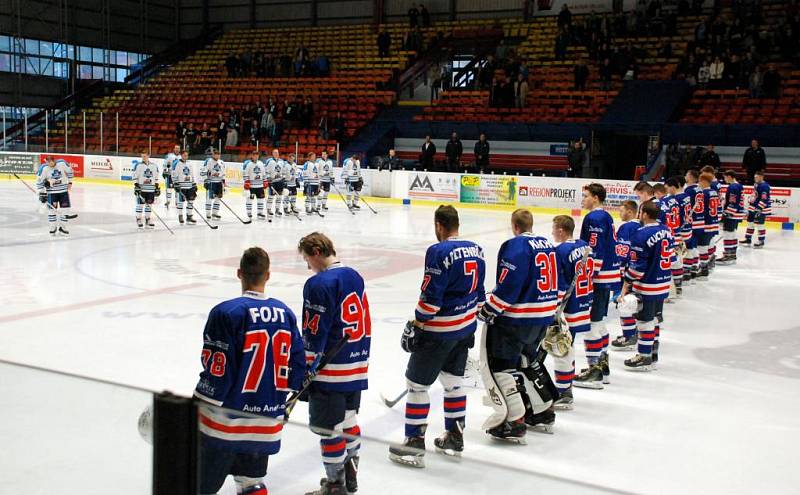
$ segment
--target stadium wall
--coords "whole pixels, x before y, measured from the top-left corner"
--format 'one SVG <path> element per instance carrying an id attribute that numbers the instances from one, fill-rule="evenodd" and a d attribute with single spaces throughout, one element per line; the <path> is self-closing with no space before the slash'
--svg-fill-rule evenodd
<path id="1" fill-rule="evenodd" d="M 407 204 L 425 204 L 456 203 L 468 207 L 512 209 L 518 207 L 527 207 L 569 213 L 575 216 L 581 215 L 581 187 L 590 182 L 601 182 L 607 189 L 607 208 L 613 212 L 622 201 L 638 199 L 633 190 L 636 181 L 589 179 L 577 179 L 530 176 L 462 174 L 406 170 L 390 172 L 364 168 L 364 195 L 379 198 L 387 198 Z M 131 172 L 139 157 L 126 156 L 88 155 L 69 155 L 34 153 L 14 153 L 0 152 L 0 175 L 13 179 L 13 174 L 32 175 L 47 156 L 65 159 L 72 167 L 77 180 L 116 184 L 122 184 L 131 180 Z M 774 216 L 767 218 L 772 227 L 794 230 L 796 224 L 800 223 L 800 188 L 772 188 Z M 228 162 L 227 184 L 236 189 L 242 185 L 241 163 Z M 336 185 L 342 190 L 341 167 L 335 169 Z M 203 162 L 191 159 L 190 163 L 196 170 Z M 163 164 L 163 159 L 154 159 L 159 166 Z M 746 187 L 746 194 L 752 194 L 752 188 Z"/>

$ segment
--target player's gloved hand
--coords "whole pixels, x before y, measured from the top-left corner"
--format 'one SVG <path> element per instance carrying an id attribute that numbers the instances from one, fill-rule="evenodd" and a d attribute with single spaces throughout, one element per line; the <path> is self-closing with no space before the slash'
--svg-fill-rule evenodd
<path id="1" fill-rule="evenodd" d="M 43 183 L 45 188 L 50 188 L 51 186 L 51 184 L 49 180 L 45 179 Z"/>
<path id="2" fill-rule="evenodd" d="M 203 186 L 205 190 L 209 190 L 210 188 L 210 181 L 207 180 L 203 182 Z"/>
<path id="3" fill-rule="evenodd" d="M 138 197 L 141 193 L 141 185 L 137 183 L 135 183 L 134 186 L 134 193 L 135 197 Z"/>
<path id="4" fill-rule="evenodd" d="M 495 315 L 488 310 L 485 304 L 481 309 L 478 315 L 478 319 L 483 322 L 489 325 L 494 321 Z"/>
<path id="5" fill-rule="evenodd" d="M 269 181 L 265 180 L 263 183 L 263 187 L 266 189 L 270 188 L 269 187 Z"/>
<path id="6" fill-rule="evenodd" d="M 44 191 L 40 191 L 39 194 L 39 201 L 44 204 L 45 203 L 47 202 L 47 193 Z"/>
<path id="7" fill-rule="evenodd" d="M 415 326 L 412 321 L 407 321 L 401 339 L 401 346 L 404 351 L 411 353 L 416 352 L 421 347 L 422 329 Z"/>
<path id="8" fill-rule="evenodd" d="M 155 187 L 155 197 L 159 197 L 160 196 L 161 192 L 159 185 L 160 184 L 156 184 Z"/>
<path id="9" fill-rule="evenodd" d="M 196 196 L 197 192 L 197 185 L 195 184 L 191 186 L 190 191 L 192 195 Z"/>
<path id="10" fill-rule="evenodd" d="M 244 182 L 244 186 L 243 186 L 245 190 L 249 190 L 251 186 L 251 184 L 249 180 L 245 180 Z"/>

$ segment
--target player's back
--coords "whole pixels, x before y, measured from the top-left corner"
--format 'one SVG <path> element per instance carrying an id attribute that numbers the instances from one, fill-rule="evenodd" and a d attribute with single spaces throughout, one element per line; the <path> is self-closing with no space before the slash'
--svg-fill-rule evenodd
<path id="1" fill-rule="evenodd" d="M 302 340 L 297 327 L 296 317 L 286 305 L 275 299 L 248 292 L 243 296 L 223 302 L 211 310 L 204 332 L 203 367 L 195 393 L 201 399 L 216 406 L 249 414 L 243 416 L 206 406 L 201 409 L 200 430 L 213 442 L 226 449 L 247 452 L 274 453 L 278 450 L 287 393 L 291 390 L 298 390 L 302 384 L 305 370 L 305 363 Z"/>
<path id="2" fill-rule="evenodd" d="M 626 266 L 630 258 L 631 241 L 634 234 L 641 226 L 641 223 L 637 220 L 630 220 L 620 225 L 616 235 L 617 241 L 616 252 L 622 266 Z"/>
<path id="3" fill-rule="evenodd" d="M 675 238 L 679 236 L 684 223 L 684 211 L 677 198 L 671 195 L 666 195 L 661 200 L 662 210 L 665 214 L 665 223 Z"/>
<path id="4" fill-rule="evenodd" d="M 632 286 L 645 300 L 653 300 L 666 299 L 669 293 L 672 276 L 671 266 L 674 247 L 674 241 L 668 228 L 660 223 L 652 223 L 640 227 L 634 234 L 631 241 L 631 249 L 633 253 L 628 267 L 629 273 L 636 276 Z"/>
<path id="5" fill-rule="evenodd" d="M 744 203 L 744 190 L 743 185 L 737 182 L 729 185 L 726 191 L 725 204 L 725 210 L 730 218 L 733 220 L 740 220 L 744 219 L 745 206 Z"/>
<path id="6" fill-rule="evenodd" d="M 595 269 L 594 284 L 604 287 L 614 286 L 620 282 L 620 261 L 616 255 L 616 243 L 614 230 L 613 219 L 610 214 L 601 208 L 596 208 L 587 214 L 583 219 L 580 238 L 589 244 L 593 251 L 593 258 L 596 264 Z"/>
<path id="7" fill-rule="evenodd" d="M 705 232 L 718 232 L 719 228 L 720 212 L 720 204 L 718 192 L 711 187 L 702 190 L 704 206 L 703 210 L 703 224 Z"/>
<path id="8" fill-rule="evenodd" d="M 476 330 L 477 307 L 479 302 L 483 302 L 485 298 L 484 284 L 485 274 L 485 260 L 483 248 L 469 240 L 452 238 L 437 243 L 428 248 L 425 259 L 425 276 L 417 309 L 418 313 L 435 316 L 424 322 L 424 330 L 432 333 L 441 339 L 449 340 L 463 338 Z"/>
<path id="9" fill-rule="evenodd" d="M 564 309 L 568 325 L 576 331 L 589 330 L 590 314 L 593 298 L 593 283 L 594 261 L 591 257 L 591 249 L 586 242 L 578 239 L 570 239 L 559 244 L 555 249 L 558 262 L 558 297 L 560 301 L 565 296 L 574 279 L 574 285 L 568 301 Z M 581 326 L 577 330 L 576 326 Z"/>
<path id="10" fill-rule="evenodd" d="M 754 185 L 754 196 L 749 208 L 750 211 L 754 211 L 759 208 L 764 215 L 772 214 L 771 187 L 766 181 L 759 183 Z"/>
<path id="11" fill-rule="evenodd" d="M 350 391 L 364 390 L 368 387 L 367 377 L 371 340 L 371 320 L 368 300 L 363 279 L 359 273 L 353 269 L 336 262 L 325 270 L 308 279 L 303 290 L 304 306 L 303 325 L 306 348 L 306 361 L 310 363 L 321 354 L 331 349 L 346 336 L 349 341 L 324 369 L 314 379 L 316 386 L 322 389 L 345 392 Z"/>

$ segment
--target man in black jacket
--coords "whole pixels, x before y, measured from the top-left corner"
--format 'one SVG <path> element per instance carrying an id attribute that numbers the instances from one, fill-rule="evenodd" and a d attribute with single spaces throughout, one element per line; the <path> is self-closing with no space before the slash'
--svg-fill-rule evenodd
<path id="1" fill-rule="evenodd" d="M 390 148 L 387 157 L 383 159 L 379 167 L 379 171 L 384 170 L 392 171 L 402 169 L 402 163 L 396 155 L 396 151 L 394 148 Z"/>
<path id="2" fill-rule="evenodd" d="M 452 132 L 451 137 L 446 146 L 447 168 L 447 172 L 457 172 L 460 166 L 460 160 L 463 153 L 463 146 L 461 141 L 458 137 L 456 132 Z"/>
<path id="3" fill-rule="evenodd" d="M 573 143 L 568 152 L 567 158 L 568 162 L 568 166 L 567 177 L 581 177 L 583 168 L 586 160 L 586 154 L 581 139 Z"/>
<path id="4" fill-rule="evenodd" d="M 479 139 L 475 144 L 474 149 L 475 161 L 476 167 L 480 173 L 488 172 L 489 166 L 489 162 L 490 146 L 484 133 L 481 133 Z"/>
<path id="5" fill-rule="evenodd" d="M 380 34 L 378 36 L 377 41 L 379 56 L 381 57 L 385 57 L 389 56 L 389 50 L 391 43 L 391 37 L 385 30 L 381 30 Z"/>
<path id="6" fill-rule="evenodd" d="M 758 140 L 754 139 L 751 142 L 751 147 L 746 150 L 743 156 L 742 166 L 747 172 L 749 184 L 754 184 L 754 176 L 756 171 L 766 169 L 767 164 L 764 150 L 760 146 Z"/>
<path id="7" fill-rule="evenodd" d="M 435 161 L 436 145 L 432 141 L 430 135 L 427 135 L 421 149 L 420 162 L 423 168 L 427 170 L 433 170 Z"/>
<path id="8" fill-rule="evenodd" d="M 712 166 L 715 170 L 719 170 L 721 165 L 719 155 L 715 152 L 713 144 L 708 144 L 705 153 L 701 157 L 699 161 L 699 168 L 706 166 Z"/>

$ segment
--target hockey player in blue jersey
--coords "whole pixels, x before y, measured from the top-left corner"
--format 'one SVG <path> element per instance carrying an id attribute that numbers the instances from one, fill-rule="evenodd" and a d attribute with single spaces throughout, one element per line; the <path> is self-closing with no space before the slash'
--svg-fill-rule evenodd
<path id="1" fill-rule="evenodd" d="M 703 203 L 703 193 L 698 183 L 699 177 L 699 173 L 696 169 L 691 169 L 686 172 L 685 176 L 686 184 L 684 192 L 689 198 L 691 206 L 691 213 L 689 221 L 691 225 L 691 233 L 688 237 L 686 244 L 687 253 L 684 262 L 685 270 L 688 272 L 690 281 L 693 283 L 700 273 L 700 258 L 698 246 L 698 242 L 703 232 L 703 224 L 702 205 L 699 212 L 697 210 L 697 203 Z"/>
<path id="2" fill-rule="evenodd" d="M 213 148 L 212 156 L 206 159 L 200 170 L 200 176 L 206 191 L 206 201 L 205 206 L 206 218 L 217 220 L 222 219 L 219 213 L 220 207 L 220 202 L 224 194 L 226 175 L 226 164 L 221 160 L 219 150 Z"/>
<path id="3" fill-rule="evenodd" d="M 752 198 L 748 205 L 747 223 L 748 222 L 745 239 L 740 242 L 745 246 L 751 246 L 755 248 L 763 248 L 765 243 L 766 235 L 765 220 L 772 213 L 771 186 L 764 180 L 764 170 L 758 170 L 754 176 L 754 185 Z M 757 226 L 758 232 L 758 239 L 756 243 L 752 245 L 752 237 Z"/>
<path id="4" fill-rule="evenodd" d="M 485 266 L 484 250 L 474 242 L 459 239 L 459 213 L 451 206 L 441 205 L 434 214 L 434 229 L 438 242 L 427 249 L 425 260 L 425 269 L 419 301 L 416 306 L 414 319 L 406 324 L 401 343 L 404 350 L 410 353 L 406 376 L 408 390 L 405 416 L 405 442 L 391 447 L 389 457 L 395 462 L 416 467 L 424 467 L 425 440 L 430 404 L 429 389 L 438 377 L 444 388 L 445 433 L 434 441 L 437 451 L 450 455 L 459 455 L 463 448 L 463 432 L 466 414 L 466 392 L 461 388 L 469 349 L 473 346 L 479 308 L 485 300 L 484 286 Z"/>
<path id="5" fill-rule="evenodd" d="M 152 206 L 155 202 L 155 198 L 160 195 L 160 188 L 158 182 L 158 168 L 156 164 L 151 162 L 147 153 L 142 153 L 141 160 L 134 165 L 132 172 L 134 184 L 134 193 L 136 201 L 136 206 L 135 210 L 137 225 L 139 229 L 146 228 L 151 229 L 155 228 L 155 224 L 151 220 Z M 144 213 L 145 224 L 142 223 L 142 215 Z"/>
<path id="6" fill-rule="evenodd" d="M 594 292 L 592 305 L 590 330 L 584 337 L 588 368 L 575 378 L 574 385 L 585 388 L 601 389 L 604 383 L 608 383 L 610 375 L 607 350 L 609 342 L 609 336 L 605 321 L 607 315 L 611 290 L 618 290 L 620 282 L 620 264 L 616 254 L 616 244 L 613 220 L 610 214 L 603 209 L 607 191 L 601 184 L 591 183 L 583 189 L 583 208 L 591 211 L 583 218 L 580 239 L 588 243 L 591 248 L 595 265 L 594 278 Z"/>
<path id="7" fill-rule="evenodd" d="M 172 151 L 165 156 L 162 171 L 162 175 L 164 179 L 165 193 L 165 207 L 169 208 L 172 195 L 172 191 L 173 187 L 171 169 L 173 163 L 181 157 L 181 149 L 179 145 L 175 145 Z"/>
<path id="8" fill-rule="evenodd" d="M 639 208 L 636 202 L 628 200 L 623 202 L 619 209 L 619 213 L 622 223 L 617 230 L 616 236 L 617 240 L 616 252 L 620 262 L 621 270 L 625 270 L 630 260 L 631 239 L 636 231 L 641 225 L 637 217 Z M 634 316 L 634 311 L 631 311 L 624 305 L 617 304 L 618 310 L 620 314 L 620 325 L 623 333 L 611 342 L 611 348 L 617 350 L 622 351 L 633 350 L 636 344 L 636 320 Z"/>
<path id="9" fill-rule="evenodd" d="M 315 377 L 309 389 L 310 429 L 321 436 L 321 453 L 326 474 L 319 489 L 306 495 L 343 495 L 356 492 L 360 442 L 360 430 L 357 420 L 362 391 L 368 388 L 367 377 L 370 353 L 371 327 L 369 304 L 363 279 L 354 269 L 344 266 L 337 258 L 332 241 L 323 234 L 315 232 L 304 237 L 299 241 L 298 250 L 315 275 L 306 281 L 303 291 L 303 335 L 307 362 L 312 367 L 343 338 L 348 342 Z"/>
<path id="10" fill-rule="evenodd" d="M 682 230 L 684 222 L 684 210 L 678 198 L 669 192 L 676 193 L 679 186 L 677 179 L 671 178 L 664 184 L 656 184 L 653 186 L 656 197 L 660 202 L 662 213 L 661 221 L 668 227 L 674 238 L 677 245 L 682 234 Z M 675 292 L 670 296 L 677 299 L 682 297 L 683 270 L 683 262 L 682 257 L 678 256 L 676 251 L 673 261 L 672 271 L 673 281 Z"/>
<path id="11" fill-rule="evenodd" d="M 55 237 L 57 232 L 66 237 L 69 233 L 67 226 L 68 220 L 72 217 L 69 213 L 71 204 L 69 194 L 72 185 L 73 175 L 72 169 L 66 161 L 62 160 L 57 161 L 52 157 L 48 157 L 45 165 L 39 172 L 36 185 L 38 190 L 45 193 L 48 210 L 49 233 Z"/>
<path id="12" fill-rule="evenodd" d="M 512 214 L 511 227 L 514 237 L 501 244 L 497 260 L 496 283 L 478 317 L 487 324 L 481 350 L 481 361 L 489 365 L 480 371 L 490 398 L 495 394 L 503 395 L 505 406 L 495 407 L 496 413 L 483 425 L 493 439 L 524 443 L 527 427 L 544 432 L 552 432 L 555 415 L 551 407 L 558 393 L 538 355 L 539 345 L 556 312 L 558 295 L 558 270 L 555 248 L 547 239 L 532 233 L 533 218 L 529 210 L 519 209 Z"/>
<path id="13" fill-rule="evenodd" d="M 723 265 L 730 265 L 735 264 L 737 259 L 738 241 L 737 232 L 739 224 L 744 218 L 744 192 L 742 184 L 738 183 L 736 171 L 728 170 L 724 174 L 724 179 L 727 185 L 723 202 L 722 225 L 724 249 L 724 254 L 722 258 L 718 260 L 718 264 Z"/>
<path id="14" fill-rule="evenodd" d="M 563 298 L 567 298 L 563 313 L 566 325 L 574 341 L 576 334 L 590 331 L 590 318 L 594 289 L 593 281 L 594 269 L 594 259 L 590 257 L 591 249 L 585 241 L 573 238 L 575 223 L 571 216 L 560 215 L 553 218 L 552 236 L 557 245 L 555 249 L 558 266 L 558 301 L 563 304 Z M 573 409 L 573 400 L 572 383 L 575 377 L 574 343 L 567 354 L 562 357 L 553 356 L 554 366 L 555 384 L 560 396 L 554 403 L 554 409 Z M 567 294 L 569 287 L 573 287 L 571 293 Z"/>
<path id="15" fill-rule="evenodd" d="M 642 225 L 632 236 L 630 260 L 625 271 L 623 287 L 618 300 L 622 300 L 628 293 L 635 293 L 641 300 L 641 306 L 636 315 L 638 336 L 637 341 L 638 352 L 635 356 L 625 361 L 626 369 L 632 370 L 647 371 L 654 369 L 657 359 L 654 354 L 655 329 L 657 322 L 656 315 L 662 312 L 664 300 L 669 296 L 671 280 L 671 271 L 674 242 L 669 229 L 658 221 L 661 211 L 658 205 L 646 201 L 640 208 L 639 218 Z"/>
<path id="16" fill-rule="evenodd" d="M 203 494 L 217 493 L 228 475 L 234 475 L 238 493 L 244 495 L 268 495 L 263 478 L 266 474 L 269 457 L 279 453 L 287 393 L 301 387 L 306 369 L 303 344 L 295 316 L 290 308 L 280 301 L 265 295 L 265 286 L 270 277 L 268 253 L 258 247 L 246 249 L 240 260 L 237 276 L 241 282 L 242 295 L 215 306 L 209 314 L 204 333 L 204 343 L 201 356 L 203 369 L 194 394 L 201 402 L 199 408 L 200 458 L 199 462 L 200 482 L 199 492 Z"/>
<path id="17" fill-rule="evenodd" d="M 698 238 L 698 249 L 700 257 L 700 273 L 697 280 L 707 280 L 710 274 L 711 248 L 714 238 L 718 235 L 719 229 L 719 219 L 720 201 L 717 191 L 710 186 L 715 176 L 706 172 L 700 174 L 699 181 L 699 185 L 701 188 L 701 193 L 696 196 L 694 213 L 696 222 L 699 215 L 701 221 L 702 229 Z"/>

